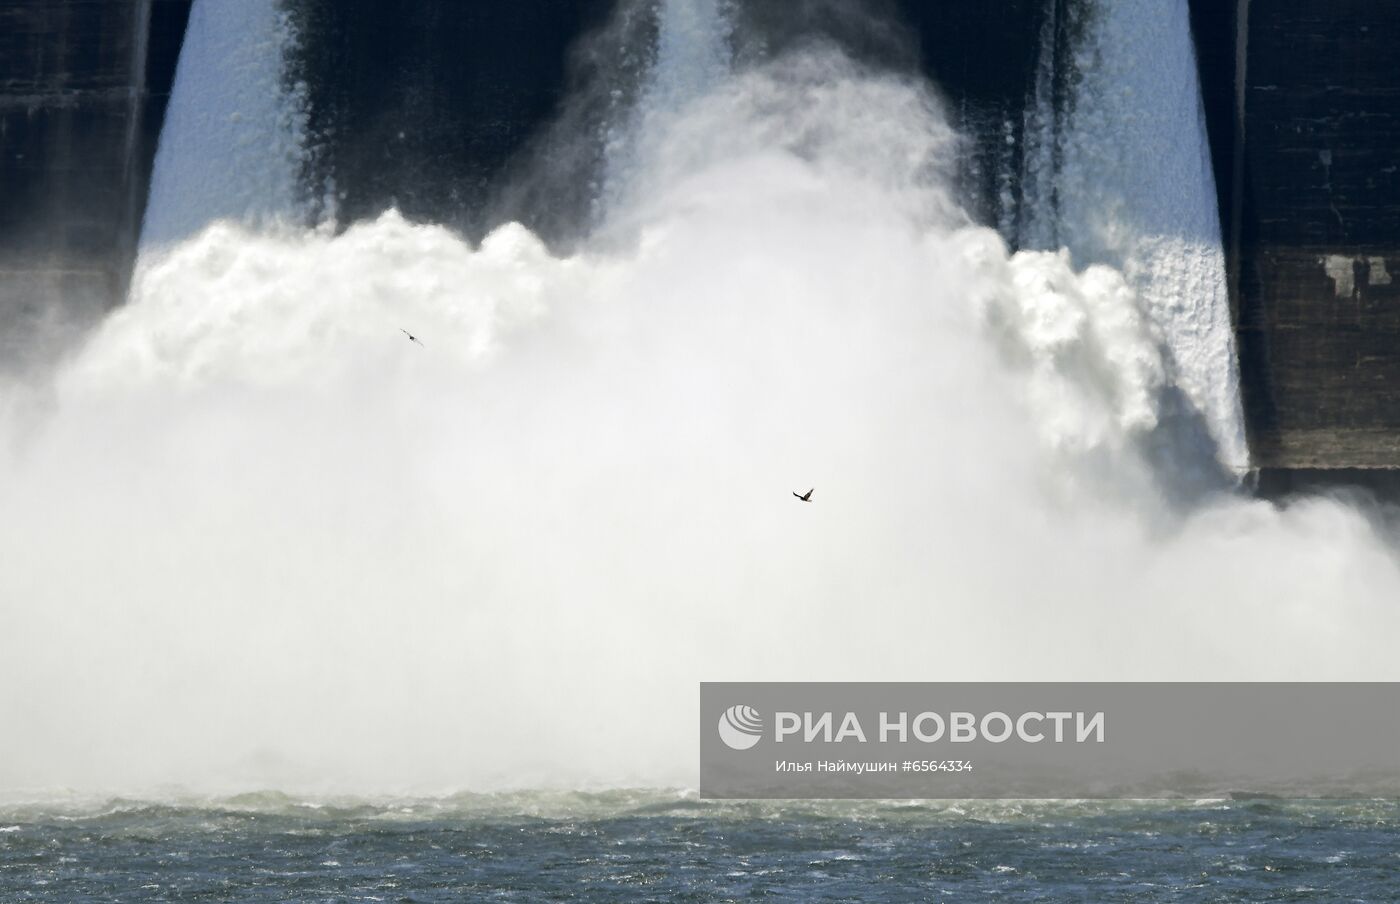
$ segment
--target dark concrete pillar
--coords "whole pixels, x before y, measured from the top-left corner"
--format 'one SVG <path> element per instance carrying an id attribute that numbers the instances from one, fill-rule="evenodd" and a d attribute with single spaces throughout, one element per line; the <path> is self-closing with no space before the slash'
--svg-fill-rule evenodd
<path id="1" fill-rule="evenodd" d="M 1400 8 L 1362 0 L 1272 0 L 1248 4 L 1247 30 L 1240 36 L 1244 63 L 1238 178 L 1238 332 L 1245 402 L 1254 464 L 1266 468 L 1400 468 L 1400 83 L 1397 79 L 1396 49 L 1400 44 Z"/>
<path id="2" fill-rule="evenodd" d="M 0 189 L 0 370 L 14 371 L 49 356 L 51 342 L 61 341 L 121 300 L 128 278 L 163 104 L 160 93 L 168 93 L 190 0 L 0 0 Z"/>
<path id="3" fill-rule="evenodd" d="M 342 223 L 377 215 L 392 205 L 410 218 L 449 224 L 476 236 L 505 217 L 519 217 L 542 229 L 568 199 L 553 196 L 534 210 L 497 211 L 499 194 L 528 147 L 559 114 L 571 76 L 570 50 L 586 32 L 605 21 L 613 0 L 511 0 L 507 2 L 462 2 L 458 0 L 288 0 L 299 36 L 292 72 L 308 86 L 313 159 L 309 180 L 315 197 L 326 187 L 337 194 L 337 215 Z M 597 60 L 577 59 L 573 70 L 600 65 Z"/>

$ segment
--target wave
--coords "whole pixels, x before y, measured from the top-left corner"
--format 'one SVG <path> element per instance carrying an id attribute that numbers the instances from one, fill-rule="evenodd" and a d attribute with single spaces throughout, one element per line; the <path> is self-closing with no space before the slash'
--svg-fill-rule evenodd
<path id="1" fill-rule="evenodd" d="M 174 792 L 148 798 L 104 798 L 54 794 L 23 800 L 0 800 L 0 821 L 17 823 L 16 832 L 42 823 L 141 824 L 201 824 L 212 830 L 265 818 L 294 821 L 306 828 L 484 821 L 559 822 L 568 823 L 624 819 L 700 820 L 712 822 L 841 820 L 922 825 L 978 823 L 1016 825 L 1043 823 L 1047 820 L 1073 822 L 1137 817 L 1147 819 L 1201 818 L 1238 812 L 1292 819 L 1322 816 L 1372 820 L 1377 827 L 1400 825 L 1400 806 L 1393 800 L 1318 801 L 1298 800 L 1243 801 L 1223 799 L 1059 800 L 1016 800 L 724 801 L 702 800 L 693 789 L 611 789 L 595 791 L 517 791 L 486 794 L 466 792 L 436 797 L 303 796 L 274 791 L 247 792 L 223 797 Z"/>

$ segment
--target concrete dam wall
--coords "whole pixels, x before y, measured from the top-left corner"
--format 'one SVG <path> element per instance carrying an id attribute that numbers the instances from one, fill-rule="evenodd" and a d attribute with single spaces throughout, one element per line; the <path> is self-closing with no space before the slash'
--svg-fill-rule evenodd
<path id="1" fill-rule="evenodd" d="M 1391 59 L 1400 34 L 1400 14 L 1364 0 L 1195 1 L 1192 17 L 1226 250 L 1252 464 L 1265 469 L 1400 468 L 1400 280 L 1400 82 Z M 513 0 L 507 3 L 291 0 L 287 7 L 300 38 L 287 75 L 306 84 L 311 145 L 305 177 L 308 195 L 328 197 L 342 223 L 397 206 L 412 218 L 445 222 L 474 236 L 506 218 L 523 220 L 551 240 L 567 244 L 587 222 L 603 141 L 598 127 L 645 59 L 618 59 L 650 25 L 640 14 L 626 35 L 605 32 L 612 0 Z M 0 0 L 0 360 L 8 371 L 29 366 L 42 337 L 72 332 L 122 300 L 131 267 L 155 150 L 191 0 Z M 1010 234 L 1024 213 L 1021 180 L 1028 106 L 1038 90 L 1061 110 L 1075 78 L 1069 52 L 1082 19 L 1083 0 L 869 1 L 895 27 L 871 28 L 868 17 L 842 17 L 839 4 L 742 3 L 740 28 L 776 48 L 814 26 L 874 62 L 918 67 L 938 83 L 952 118 L 970 140 L 961 176 L 966 200 L 984 220 Z M 1049 51 L 1061 60 L 1049 82 L 1036 67 Z M 570 116 L 568 143 L 550 124 Z"/>
<path id="2" fill-rule="evenodd" d="M 1243 104 L 1234 146 L 1236 228 L 1232 240 L 1237 282 L 1237 332 L 1252 451 L 1256 464 L 1268 468 L 1400 468 L 1400 283 L 1391 273 L 1400 270 L 1400 75 L 1395 62 L 1400 39 L 1400 8 L 1358 0 L 1273 0 L 1246 5 L 1239 41 L 1244 67 L 1238 85 Z"/>
<path id="3" fill-rule="evenodd" d="M 84 327 L 122 298 L 130 271 L 149 174 L 191 0 L 0 0 L 0 360 L 5 370 L 23 369 L 52 353 L 48 339 L 58 340 Z"/>

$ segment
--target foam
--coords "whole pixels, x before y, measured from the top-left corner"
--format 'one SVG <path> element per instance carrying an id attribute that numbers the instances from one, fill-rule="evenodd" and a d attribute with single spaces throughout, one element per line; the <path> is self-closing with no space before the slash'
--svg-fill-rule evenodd
<path id="1" fill-rule="evenodd" d="M 953 138 L 927 88 L 816 52 L 734 75 L 687 103 L 639 161 L 633 198 L 579 254 L 557 257 L 520 226 L 503 226 L 477 248 L 440 227 L 410 224 L 392 213 L 341 233 L 222 221 L 142 262 L 131 298 L 62 374 L 49 420 L 0 464 L 0 598 L 7 602 L 0 652 L 0 720 L 9 739 L 0 787 L 135 790 L 178 785 L 212 794 L 262 788 L 367 794 L 522 788 L 693 787 L 698 680 L 1013 680 L 1393 678 L 1399 582 L 1391 542 L 1367 508 L 1319 498 L 1284 509 L 1222 493 L 1183 497 L 1150 447 L 1164 427 L 1161 399 L 1174 378 L 1150 309 L 1125 276 L 1106 266 L 1077 269 L 1063 252 L 1008 253 L 995 233 L 969 224 L 947 200 Z M 816 486 L 811 506 L 789 493 Z"/>

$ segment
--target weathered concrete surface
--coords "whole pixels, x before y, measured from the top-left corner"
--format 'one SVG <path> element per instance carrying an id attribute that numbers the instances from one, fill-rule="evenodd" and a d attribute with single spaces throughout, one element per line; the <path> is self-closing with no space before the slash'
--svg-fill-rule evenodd
<path id="1" fill-rule="evenodd" d="M 615 4 L 614 0 L 516 0 L 494 3 L 424 0 L 351 4 L 335 0 L 289 0 L 301 39 L 293 69 L 308 88 L 314 160 L 309 183 L 334 189 L 341 223 L 373 215 L 392 205 L 411 218 L 447 223 L 475 237 L 506 219 L 518 219 L 553 241 L 567 241 L 585 229 L 599 186 L 606 135 L 647 71 L 655 23 L 650 3 Z M 1047 0 L 947 0 L 938 4 L 904 0 L 798 4 L 785 0 L 747 0 L 736 8 L 739 57 L 780 53 L 787 44 L 823 34 L 874 65 L 929 73 L 945 94 L 953 119 L 974 144 L 965 173 L 967 200 L 998 199 L 998 175 L 1019 170 L 1024 99 L 1031 89 Z M 633 11 L 612 19 L 614 8 Z M 1016 133 L 1008 143 L 1003 125 Z M 982 211 L 994 222 L 998 211 Z"/>
<path id="2" fill-rule="evenodd" d="M 50 345 L 121 300 L 127 283 L 159 126 L 191 0 L 0 0 L 0 370 L 18 370 L 51 353 Z"/>
<path id="3" fill-rule="evenodd" d="M 1243 88 L 1243 132 L 1233 178 L 1239 180 L 1237 245 L 1231 256 L 1237 263 L 1237 323 L 1245 406 L 1254 465 L 1265 468 L 1400 468 L 1400 62 L 1400 6 L 1360 0 L 1271 0 L 1249 4 Z"/>
<path id="4" fill-rule="evenodd" d="M 334 191 L 341 223 L 375 215 L 393 205 L 410 218 L 445 223 L 475 235 L 504 218 L 520 218 L 538 226 L 568 199 L 549 197 L 527 209 L 498 212 L 499 195 L 530 144 L 541 139 L 541 130 L 557 117 L 570 82 L 570 50 L 585 32 L 600 25 L 613 5 L 611 0 L 514 0 L 488 3 L 453 0 L 383 0 L 373 3 L 347 3 L 342 0 L 288 0 L 300 38 L 292 71 L 307 85 L 314 158 L 309 183 Z M 599 64 L 595 60 L 574 58 L 574 76 Z"/>

